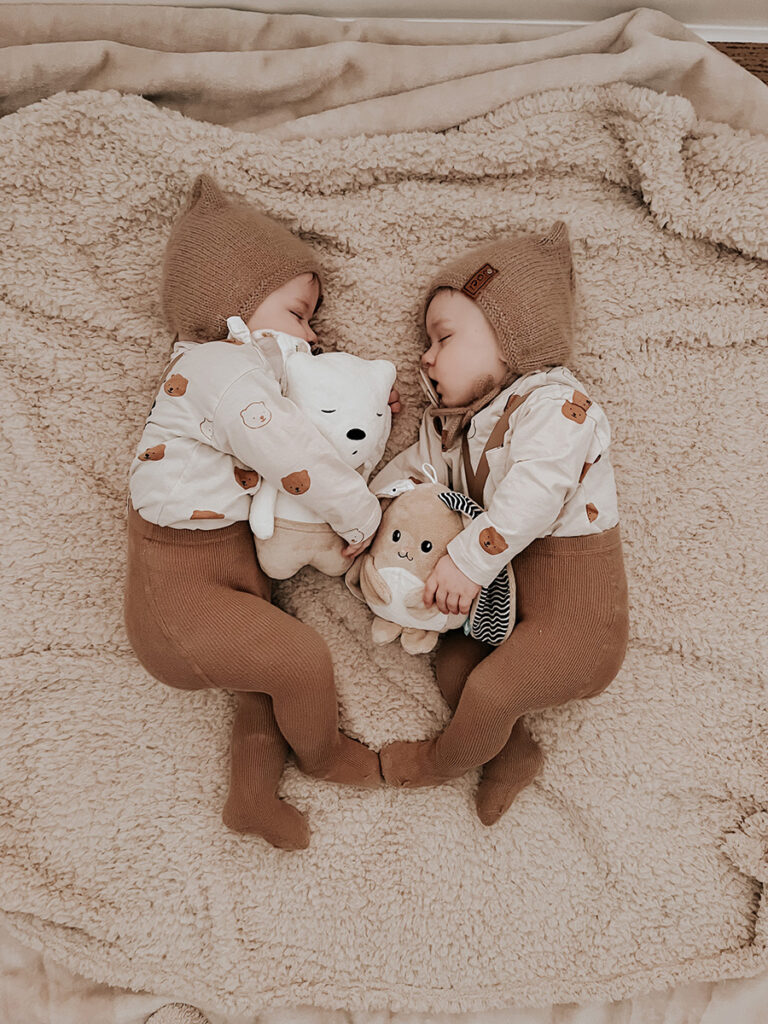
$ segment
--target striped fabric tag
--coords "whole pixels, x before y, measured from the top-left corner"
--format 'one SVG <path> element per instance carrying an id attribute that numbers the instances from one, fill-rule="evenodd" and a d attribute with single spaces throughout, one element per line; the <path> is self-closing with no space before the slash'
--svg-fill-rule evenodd
<path id="1" fill-rule="evenodd" d="M 510 622 L 510 595 L 509 578 L 506 565 L 489 585 L 482 588 L 477 599 L 474 619 L 471 625 L 469 616 L 464 624 L 464 633 L 482 642 L 493 645 L 499 645 L 506 638 Z M 445 491 L 437 495 L 446 506 L 473 519 L 482 514 L 484 509 L 471 498 L 456 491 Z"/>

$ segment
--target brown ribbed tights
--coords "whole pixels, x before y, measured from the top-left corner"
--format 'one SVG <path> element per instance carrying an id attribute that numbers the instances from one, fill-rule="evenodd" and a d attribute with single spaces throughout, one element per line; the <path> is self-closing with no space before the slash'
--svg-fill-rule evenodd
<path id="1" fill-rule="evenodd" d="M 390 784 L 409 787 L 437 785 L 481 765 L 486 765 L 475 801 L 482 823 L 491 824 L 505 812 L 516 795 L 537 774 L 544 758 L 538 744 L 531 738 L 520 717 L 526 712 L 559 705 L 573 699 L 597 696 L 616 677 L 624 658 L 628 637 L 628 596 L 619 525 L 601 533 L 572 537 L 539 537 L 512 560 L 517 592 L 517 622 L 508 640 L 494 648 L 455 631 L 442 638 L 435 664 L 438 686 L 455 715 L 442 733 L 427 741 L 391 743 L 379 752 L 383 774 Z"/>
<path id="2" fill-rule="evenodd" d="M 276 795 L 289 746 L 301 771 L 320 779 L 371 788 L 382 784 L 377 753 L 340 732 L 332 660 L 326 643 L 315 630 L 271 604 L 271 582 L 258 565 L 252 536 L 247 521 L 209 530 L 188 530 L 157 526 L 144 520 L 128 503 L 128 565 L 123 618 L 136 657 L 151 675 L 168 686 L 188 690 L 212 688 L 237 691 L 237 705 L 231 740 L 230 790 L 221 816 L 228 827 L 239 832 L 256 833 L 275 846 L 293 850 L 307 847 L 310 832 L 303 814 Z"/>

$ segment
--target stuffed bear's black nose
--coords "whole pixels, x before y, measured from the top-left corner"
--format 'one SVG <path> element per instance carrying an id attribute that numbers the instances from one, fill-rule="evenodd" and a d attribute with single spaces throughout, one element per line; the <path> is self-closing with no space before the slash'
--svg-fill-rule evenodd
<path id="1" fill-rule="evenodd" d="M 347 433 L 347 437 L 354 440 L 360 440 L 364 439 L 366 435 L 364 431 L 358 428 L 351 428 Z"/>

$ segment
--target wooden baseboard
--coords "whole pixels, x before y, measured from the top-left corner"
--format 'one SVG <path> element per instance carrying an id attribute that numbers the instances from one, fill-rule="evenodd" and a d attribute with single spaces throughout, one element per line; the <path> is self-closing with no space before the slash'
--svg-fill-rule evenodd
<path id="1" fill-rule="evenodd" d="M 768 85 L 768 44 L 760 43 L 718 42 L 713 40 L 709 43 L 730 58 L 744 67 L 764 83 Z"/>

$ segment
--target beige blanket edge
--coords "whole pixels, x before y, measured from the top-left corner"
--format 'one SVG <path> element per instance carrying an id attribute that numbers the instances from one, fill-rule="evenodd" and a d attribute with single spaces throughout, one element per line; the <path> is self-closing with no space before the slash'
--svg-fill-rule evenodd
<path id="1" fill-rule="evenodd" d="M 656 9 L 641 7 L 571 30 L 553 33 L 535 26 L 494 23 L 422 23 L 396 19 L 359 18 L 345 23 L 328 17 L 260 13 L 255 11 L 154 5 L 0 4 L 0 115 L 59 91 L 94 89 L 136 93 L 193 118 L 282 138 L 349 136 L 417 130 L 441 131 L 520 96 L 546 89 L 623 81 L 689 99 L 699 117 L 768 132 L 768 87 L 679 22 Z"/>

